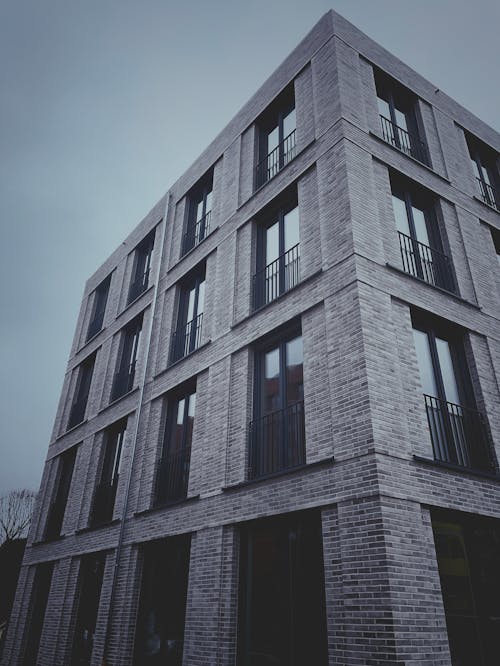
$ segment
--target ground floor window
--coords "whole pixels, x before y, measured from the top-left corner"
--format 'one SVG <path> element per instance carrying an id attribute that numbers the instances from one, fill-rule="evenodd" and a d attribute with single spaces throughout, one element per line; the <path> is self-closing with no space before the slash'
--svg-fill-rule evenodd
<path id="1" fill-rule="evenodd" d="M 238 663 L 242 666 L 302 666 L 306 664 L 321 666 L 327 663 L 327 648 L 321 518 L 319 511 L 307 511 L 251 522 L 243 528 L 241 536 L 241 560 L 239 620 L 239 638 Z"/>
<path id="2" fill-rule="evenodd" d="M 23 666 L 35 666 L 37 659 L 40 642 L 45 616 L 46 608 L 51 585 L 53 570 L 53 562 L 38 565 L 35 572 L 32 595 L 30 602 L 30 609 L 28 617 L 26 639 L 24 653 L 22 662 Z"/>
<path id="3" fill-rule="evenodd" d="M 75 630 L 72 649 L 71 666 L 88 666 L 91 662 L 94 640 L 97 624 L 97 620 L 105 562 L 105 554 L 99 553 L 86 556 L 81 560 L 78 588 L 78 597 Z"/>
<path id="4" fill-rule="evenodd" d="M 432 520 L 452 661 L 453 666 L 498 666 L 500 655 L 500 521 L 472 515 L 435 511 L 432 515 Z"/>

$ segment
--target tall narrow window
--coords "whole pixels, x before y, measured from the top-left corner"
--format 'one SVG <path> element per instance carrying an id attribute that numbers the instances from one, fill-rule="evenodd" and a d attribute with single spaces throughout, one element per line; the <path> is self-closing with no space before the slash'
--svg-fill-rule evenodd
<path id="1" fill-rule="evenodd" d="M 105 561 L 105 556 L 101 554 L 93 554 L 82 558 L 78 586 L 78 598 L 75 628 L 70 666 L 89 666 L 91 662 L 101 591 Z"/>
<path id="2" fill-rule="evenodd" d="M 86 341 L 87 341 L 94 337 L 102 328 L 109 290 L 111 277 L 109 275 L 97 288 L 94 293 L 93 296 L 92 310 L 86 337 Z"/>
<path id="3" fill-rule="evenodd" d="M 487 204 L 500 210 L 500 199 L 498 163 L 498 155 L 490 148 L 470 135 L 466 136 L 470 154 L 472 168 L 476 179 L 477 188 L 481 199 Z"/>
<path id="4" fill-rule="evenodd" d="M 282 470 L 295 467 L 305 463 L 305 445 L 302 336 L 298 336 L 273 342 L 258 352 L 256 360 L 255 399 L 255 419 L 250 423 L 249 478 L 262 477 Z"/>
<path id="5" fill-rule="evenodd" d="M 467 370 L 464 353 L 458 339 L 442 326 L 433 326 L 417 319 L 413 328 L 415 346 L 432 442 L 436 460 L 479 469 L 491 469 L 493 465 L 486 427 L 482 415 L 473 407 L 474 401 Z"/>
<path id="6" fill-rule="evenodd" d="M 134 662 L 135 666 L 182 666 L 183 648 L 190 549 L 190 535 L 182 535 L 154 543 L 145 549 L 139 613 L 137 623 Z"/>
<path id="7" fill-rule="evenodd" d="M 100 479 L 94 494 L 91 516 L 91 524 L 96 525 L 112 521 L 118 482 L 120 475 L 123 445 L 126 431 L 127 421 L 123 420 L 108 428 L 104 436 L 104 452 Z"/>
<path id="8" fill-rule="evenodd" d="M 120 359 L 117 371 L 114 377 L 111 395 L 111 400 L 115 400 L 132 390 L 134 383 L 138 351 L 142 327 L 142 314 L 127 325 L 122 332 Z"/>
<path id="9" fill-rule="evenodd" d="M 204 239 L 210 232 L 212 204 L 213 173 L 212 171 L 189 194 L 187 200 L 187 222 L 186 233 L 184 234 L 182 254 L 185 254 Z"/>
<path id="10" fill-rule="evenodd" d="M 177 361 L 190 353 L 199 347 L 201 343 L 204 304 L 205 286 L 205 267 L 190 278 L 181 286 L 179 302 L 179 306 L 177 322 L 177 328 L 173 334 L 172 339 L 170 357 L 171 363 Z"/>
<path id="11" fill-rule="evenodd" d="M 398 234 L 402 261 L 405 272 L 421 279 L 428 283 L 454 292 L 455 288 L 450 259 L 443 252 L 433 201 L 424 191 L 410 188 L 401 181 L 393 178 L 392 189 L 392 200 Z"/>
<path id="12" fill-rule="evenodd" d="M 491 233 L 494 246 L 497 258 L 497 260 L 500 266 L 500 232 L 496 229 L 491 228 Z"/>
<path id="13" fill-rule="evenodd" d="M 385 141 L 426 165 L 430 164 L 427 147 L 419 135 L 417 119 L 416 100 L 414 95 L 395 81 L 378 70 L 375 74 L 375 79 L 377 94 L 377 100 L 383 137 Z"/>
<path id="14" fill-rule="evenodd" d="M 155 498 L 155 504 L 159 505 L 185 498 L 187 494 L 195 407 L 196 395 L 195 390 L 191 389 L 180 396 L 169 400 L 162 453 L 157 472 Z"/>
<path id="15" fill-rule="evenodd" d="M 27 620 L 27 626 L 25 643 L 22 664 L 24 666 L 36 666 L 40 642 L 51 584 L 53 571 L 53 563 L 45 563 L 37 566 L 34 578 L 33 589 L 30 602 L 30 608 Z"/>
<path id="16" fill-rule="evenodd" d="M 272 178 L 296 156 L 296 121 L 295 104 L 293 90 L 290 89 L 280 96 L 266 111 L 258 122 L 259 146 L 259 158 L 256 173 L 256 187 L 259 187 Z"/>
<path id="17" fill-rule="evenodd" d="M 83 361 L 79 366 L 77 379 L 73 402 L 71 406 L 68 422 L 68 429 L 74 427 L 84 420 L 93 373 L 95 361 L 95 354 L 93 354 Z"/>
<path id="18" fill-rule="evenodd" d="M 148 288 L 150 275 L 151 264 L 155 235 L 155 230 L 152 230 L 135 249 L 132 276 L 127 302 L 130 303 L 140 296 Z"/>
<path id="19" fill-rule="evenodd" d="M 253 279 L 253 306 L 254 310 L 272 301 L 296 285 L 300 280 L 300 247 L 299 224 L 299 210 L 295 199 L 285 207 L 272 212 L 267 220 L 267 224 L 259 226 L 258 231 L 257 271 Z"/>
<path id="20" fill-rule="evenodd" d="M 76 456 L 76 447 L 71 448 L 59 456 L 56 482 L 52 501 L 49 508 L 45 529 L 44 538 L 46 540 L 54 539 L 60 536 L 61 529 L 64 517 L 71 484 Z"/>
<path id="21" fill-rule="evenodd" d="M 324 590 L 324 570 L 320 512 L 310 511 L 250 523 L 242 530 L 239 618 L 238 662 L 239 666 L 282 664 L 288 666 L 325 666 L 328 662 Z"/>

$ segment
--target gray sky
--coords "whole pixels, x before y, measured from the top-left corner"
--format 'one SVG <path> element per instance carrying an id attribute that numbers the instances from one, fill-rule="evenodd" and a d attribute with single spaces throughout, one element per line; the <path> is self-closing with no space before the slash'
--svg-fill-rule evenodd
<path id="1" fill-rule="evenodd" d="M 0 494 L 14 487 L 38 488 L 85 280 L 124 238 L 326 11 L 331 7 L 499 131 L 500 92 L 498 68 L 498 33 L 500 26 L 499 0 L 300 0 L 257 0 L 239 5 L 235 0 L 193 0 L 183 3 L 170 0 L 0 0 L 0 276 L 1 280 L 0 305 Z"/>

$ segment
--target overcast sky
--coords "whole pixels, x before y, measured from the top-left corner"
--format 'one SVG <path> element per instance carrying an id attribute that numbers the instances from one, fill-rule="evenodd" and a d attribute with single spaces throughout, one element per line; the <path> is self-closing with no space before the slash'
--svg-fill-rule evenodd
<path id="1" fill-rule="evenodd" d="M 248 4 L 230 0 L 193 0 L 184 3 L 167 0 L 0 0 L 0 314 L 0 494 L 14 487 L 38 488 L 85 280 L 115 248 L 328 9 L 333 8 L 496 129 L 500 130 L 499 40 L 500 10 L 499 0 L 324 0 L 253 0 Z"/>

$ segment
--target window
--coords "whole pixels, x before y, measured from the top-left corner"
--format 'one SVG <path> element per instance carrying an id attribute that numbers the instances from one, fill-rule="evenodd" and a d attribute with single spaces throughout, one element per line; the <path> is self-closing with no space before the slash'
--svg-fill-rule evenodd
<path id="1" fill-rule="evenodd" d="M 259 157 L 256 172 L 256 187 L 259 187 L 272 178 L 296 156 L 296 116 L 293 89 L 290 89 L 280 96 L 266 111 L 258 122 L 259 149 L 258 153 Z"/>
<path id="2" fill-rule="evenodd" d="M 59 456 L 57 474 L 53 499 L 49 507 L 45 529 L 44 540 L 50 540 L 59 537 L 63 521 L 70 489 L 76 456 L 76 447 L 71 448 Z"/>
<path id="3" fill-rule="evenodd" d="M 409 91 L 380 71 L 375 71 L 375 78 L 377 100 L 383 138 L 387 142 L 413 158 L 425 164 L 430 165 L 427 146 L 420 138 L 418 128 L 415 96 Z"/>
<path id="4" fill-rule="evenodd" d="M 101 554 L 92 554 L 82 559 L 80 569 L 78 598 L 75 629 L 73 641 L 71 660 L 71 666 L 90 666 L 97 620 L 105 561 L 105 556 Z"/>
<path id="5" fill-rule="evenodd" d="M 74 427 L 83 421 L 85 417 L 85 413 L 91 384 L 95 361 L 95 354 L 93 354 L 83 361 L 78 368 L 78 374 L 73 402 L 71 406 L 68 422 L 68 429 Z"/>
<path id="6" fill-rule="evenodd" d="M 155 666 L 159 664 L 166 666 L 182 666 L 183 648 L 190 550 L 190 535 L 182 535 L 154 543 L 145 548 L 139 611 L 136 632 L 136 639 L 133 663 L 137 666 Z"/>
<path id="7" fill-rule="evenodd" d="M 241 541 L 239 619 L 238 664 L 244 666 L 248 664 L 265 666 L 273 664 L 326 666 L 328 662 L 325 609 L 323 552 L 320 513 L 316 511 L 308 511 L 250 523 L 242 530 Z"/>
<path id="8" fill-rule="evenodd" d="M 296 335 L 280 340 L 272 340 L 256 354 L 254 410 L 254 420 L 250 423 L 249 478 L 258 478 L 301 465 L 305 463 L 305 445 L 302 336 Z"/>
<path id="9" fill-rule="evenodd" d="M 96 289 L 93 295 L 93 301 L 91 315 L 86 337 L 87 342 L 101 331 L 106 307 L 110 284 L 111 276 L 108 276 Z"/>
<path id="10" fill-rule="evenodd" d="M 286 206 L 268 213 L 266 223 L 259 225 L 257 237 L 257 269 L 253 279 L 253 310 L 257 309 L 272 301 L 296 285 L 300 279 L 300 248 L 299 225 L 299 211 L 296 198 Z"/>
<path id="11" fill-rule="evenodd" d="M 490 148 L 470 135 L 466 134 L 472 166 L 475 177 L 479 195 L 483 202 L 500 210 L 500 202 L 499 177 L 497 164 L 498 160 L 498 155 Z"/>
<path id="12" fill-rule="evenodd" d="M 166 423 L 164 434 L 162 452 L 157 471 L 155 495 L 155 504 L 159 505 L 185 498 L 187 494 L 194 418 L 196 397 L 195 389 L 191 388 L 180 395 L 169 400 Z"/>
<path id="13" fill-rule="evenodd" d="M 495 229 L 491 228 L 491 233 L 494 246 L 497 258 L 497 260 L 500 266 L 500 231 L 499 231 Z"/>
<path id="14" fill-rule="evenodd" d="M 30 601 L 30 610 L 28 616 L 25 644 L 23 658 L 22 662 L 23 666 L 36 666 L 40 642 L 51 584 L 53 571 L 53 562 L 38 565 L 35 572 L 32 595 Z"/>
<path id="15" fill-rule="evenodd" d="M 94 495 L 91 513 L 91 525 L 96 525 L 112 521 L 117 488 L 121 467 L 123 444 L 125 436 L 127 424 L 126 420 L 117 423 L 112 426 L 105 432 L 104 439 L 104 452 L 100 480 L 96 488 Z"/>
<path id="16" fill-rule="evenodd" d="M 199 243 L 209 234 L 210 230 L 212 203 L 213 173 L 211 172 L 203 181 L 194 188 L 188 196 L 187 205 L 187 220 L 186 233 L 184 234 L 182 254 L 185 254 Z"/>
<path id="17" fill-rule="evenodd" d="M 443 253 L 433 199 L 424 191 L 411 188 L 402 181 L 392 178 L 392 200 L 399 240 L 402 262 L 405 272 L 428 283 L 455 292 L 454 281 L 449 258 Z"/>
<path id="18" fill-rule="evenodd" d="M 142 327 L 142 314 L 129 323 L 124 329 L 122 333 L 121 342 L 120 359 L 117 372 L 115 373 L 111 395 L 111 401 L 115 400 L 132 390 L 134 384 L 136 365 Z"/>
<path id="19" fill-rule="evenodd" d="M 500 522 L 496 520 L 470 515 L 434 510 L 432 514 L 432 522 L 452 662 L 453 666 L 497 666 L 500 649 L 499 617 L 500 613 Z"/>
<path id="20" fill-rule="evenodd" d="M 414 315 L 414 339 L 430 432 L 436 460 L 471 468 L 492 469 L 492 459 L 486 430 L 482 415 L 476 410 L 463 349 L 459 335 L 441 322 L 426 323 L 419 315 Z"/>
<path id="21" fill-rule="evenodd" d="M 127 302 L 130 303 L 139 297 L 148 288 L 152 254 L 154 245 L 155 233 L 154 228 L 135 249 L 132 276 Z"/>
<path id="22" fill-rule="evenodd" d="M 199 347 L 201 343 L 203 316 L 205 285 L 205 267 L 201 271 L 196 273 L 181 285 L 177 324 L 177 328 L 172 336 L 170 359 L 172 363 L 184 357 Z"/>

